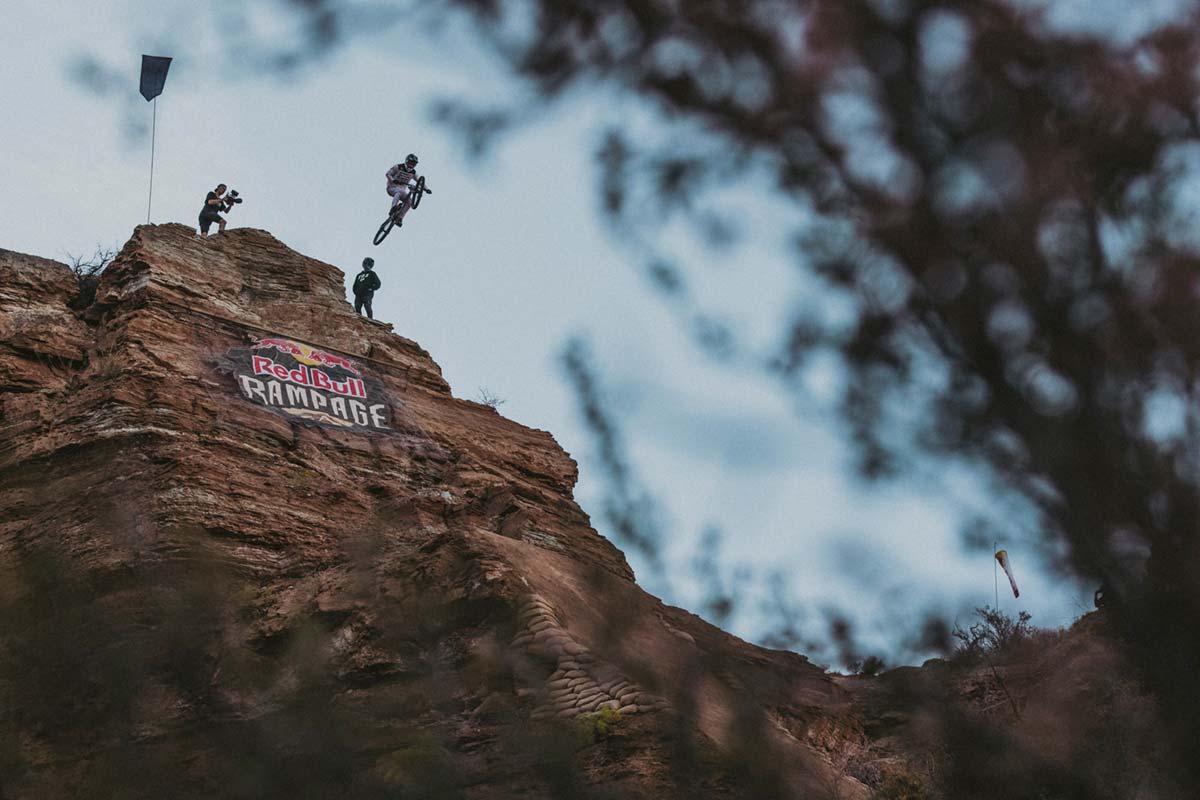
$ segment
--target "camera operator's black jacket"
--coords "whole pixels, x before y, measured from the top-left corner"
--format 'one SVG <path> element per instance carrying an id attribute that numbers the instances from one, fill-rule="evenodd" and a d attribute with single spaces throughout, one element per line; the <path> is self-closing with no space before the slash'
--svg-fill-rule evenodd
<path id="1" fill-rule="evenodd" d="M 372 294 L 381 287 L 381 282 L 377 274 L 371 271 L 364 270 L 357 275 L 353 284 L 353 292 L 356 297 L 368 295 Z"/>
<path id="2" fill-rule="evenodd" d="M 216 199 L 221 200 L 220 196 L 213 191 L 209 191 L 206 197 L 205 203 L 200 213 L 201 219 L 206 217 L 219 219 L 219 212 L 225 209 L 224 201 L 214 205 L 210 205 L 210 201 Z"/>

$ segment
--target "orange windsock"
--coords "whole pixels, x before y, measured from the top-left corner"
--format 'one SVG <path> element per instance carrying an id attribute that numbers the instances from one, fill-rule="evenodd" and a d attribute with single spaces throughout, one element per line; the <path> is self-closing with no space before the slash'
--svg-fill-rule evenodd
<path id="1" fill-rule="evenodd" d="M 995 553 L 995 557 L 1006 574 L 1008 578 L 1015 598 L 1019 598 L 1019 591 L 1010 564 L 1009 557 L 1006 550 L 1000 550 Z"/>

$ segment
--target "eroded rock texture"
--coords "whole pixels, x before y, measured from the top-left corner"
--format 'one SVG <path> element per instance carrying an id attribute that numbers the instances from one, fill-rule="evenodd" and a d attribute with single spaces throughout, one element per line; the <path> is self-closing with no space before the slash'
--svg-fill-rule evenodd
<path id="1" fill-rule="evenodd" d="M 326 797 L 817 797 L 861 797 L 862 786 L 835 775 L 820 747 L 845 716 L 845 699 L 829 679 L 799 656 L 752 647 L 641 591 L 622 553 L 596 532 L 571 496 L 578 467 L 547 432 L 528 429 L 482 405 L 453 397 L 435 362 L 415 343 L 355 315 L 344 299 L 342 271 L 294 252 L 263 231 L 237 230 L 202 241 L 183 225 L 140 226 L 89 299 L 65 265 L 0 250 L 0 796 L 7 797 Z M 347 359 L 377 382 L 389 405 L 387 432 L 323 425 L 248 401 L 222 360 L 264 338 L 287 339 Z"/>

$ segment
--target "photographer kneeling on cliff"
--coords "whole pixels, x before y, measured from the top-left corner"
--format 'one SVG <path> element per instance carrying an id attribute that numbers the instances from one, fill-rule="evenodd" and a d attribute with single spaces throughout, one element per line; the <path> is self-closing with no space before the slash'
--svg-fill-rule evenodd
<path id="1" fill-rule="evenodd" d="M 236 191 L 229 192 L 228 198 L 224 196 L 227 188 L 225 184 L 221 183 L 212 191 L 207 194 L 205 202 L 199 215 L 200 237 L 207 237 L 210 226 L 214 222 L 218 224 L 218 233 L 224 231 L 227 223 L 225 219 L 220 216 L 219 212 L 224 211 L 228 212 L 234 205 L 243 202 Z"/>

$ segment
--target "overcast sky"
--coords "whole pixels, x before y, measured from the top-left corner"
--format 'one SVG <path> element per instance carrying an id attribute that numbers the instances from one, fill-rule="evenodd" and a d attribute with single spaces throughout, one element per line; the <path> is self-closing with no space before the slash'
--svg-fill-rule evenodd
<path id="1" fill-rule="evenodd" d="M 9 0 L 0 29 L 0 186 L 0 247 L 56 258 L 121 244 L 146 216 L 149 140 L 136 129 L 150 123 L 151 107 L 136 95 L 141 53 L 178 56 L 159 102 L 153 221 L 194 224 L 206 191 L 220 180 L 241 191 L 247 201 L 230 214 L 230 225 L 265 228 L 291 247 L 353 273 L 364 255 L 374 255 L 383 284 L 375 314 L 431 351 L 458 396 L 475 398 L 482 386 L 506 400 L 500 412 L 526 425 L 549 430 L 582 465 L 577 500 L 594 512 L 603 489 L 592 446 L 559 362 L 566 340 L 579 335 L 590 344 L 639 476 L 661 503 L 670 540 L 667 579 L 653 578 L 635 553 L 627 552 L 644 585 L 670 602 L 695 608 L 696 594 L 689 567 L 701 532 L 712 525 L 726 533 L 725 558 L 754 572 L 784 570 L 795 595 L 817 610 L 833 605 L 849 609 L 875 641 L 883 641 L 926 608 L 957 609 L 992 602 L 993 574 L 990 552 L 967 552 L 956 533 L 963 516 L 988 508 L 986 496 L 967 473 L 932 466 L 918 478 L 871 490 L 854 479 L 838 427 L 820 397 L 800 411 L 761 370 L 719 364 L 698 350 L 676 311 L 652 290 L 638 264 L 602 225 L 597 212 L 594 154 L 604 120 L 646 112 L 609 93 L 576 94 L 477 162 L 467 158 L 460 141 L 429 120 L 429 101 L 439 97 L 485 100 L 513 90 L 497 66 L 466 37 L 451 33 L 436 42 L 391 33 L 368 37 L 288 79 L 265 73 L 252 58 L 229 58 L 217 39 L 223 15 L 242 4 L 166 2 L 55 3 Z M 772 201 L 764 191 L 727 207 L 753 244 L 713 255 L 694 251 L 689 273 L 697 300 L 719 308 L 742 342 L 765 344 L 802 303 L 786 243 L 788 209 Z M 1005 610 L 1028 609 L 1042 625 L 1065 625 L 1090 605 L 1090 591 L 1047 573 L 1020 543 L 1009 544 L 1023 592 L 1019 603 L 1001 595 Z M 382 173 L 413 150 L 434 193 L 379 249 L 370 240 L 388 205 Z M 1180 3 L 1158 0 L 1123 18 L 1120 3 L 1062 3 L 1055 24 L 1110 22 L 1109 30 L 1123 36 L 1169 17 Z M 76 78 L 74 66 L 87 54 L 117 68 L 103 93 L 92 92 Z M 752 638 L 759 627 L 754 580 L 744 593 L 745 611 L 731 622 L 736 632 Z M 293 32 L 271 15 L 250 15 L 254 22 L 285 41 Z M 163 51 L 168 42 L 186 42 L 185 52 Z"/>

